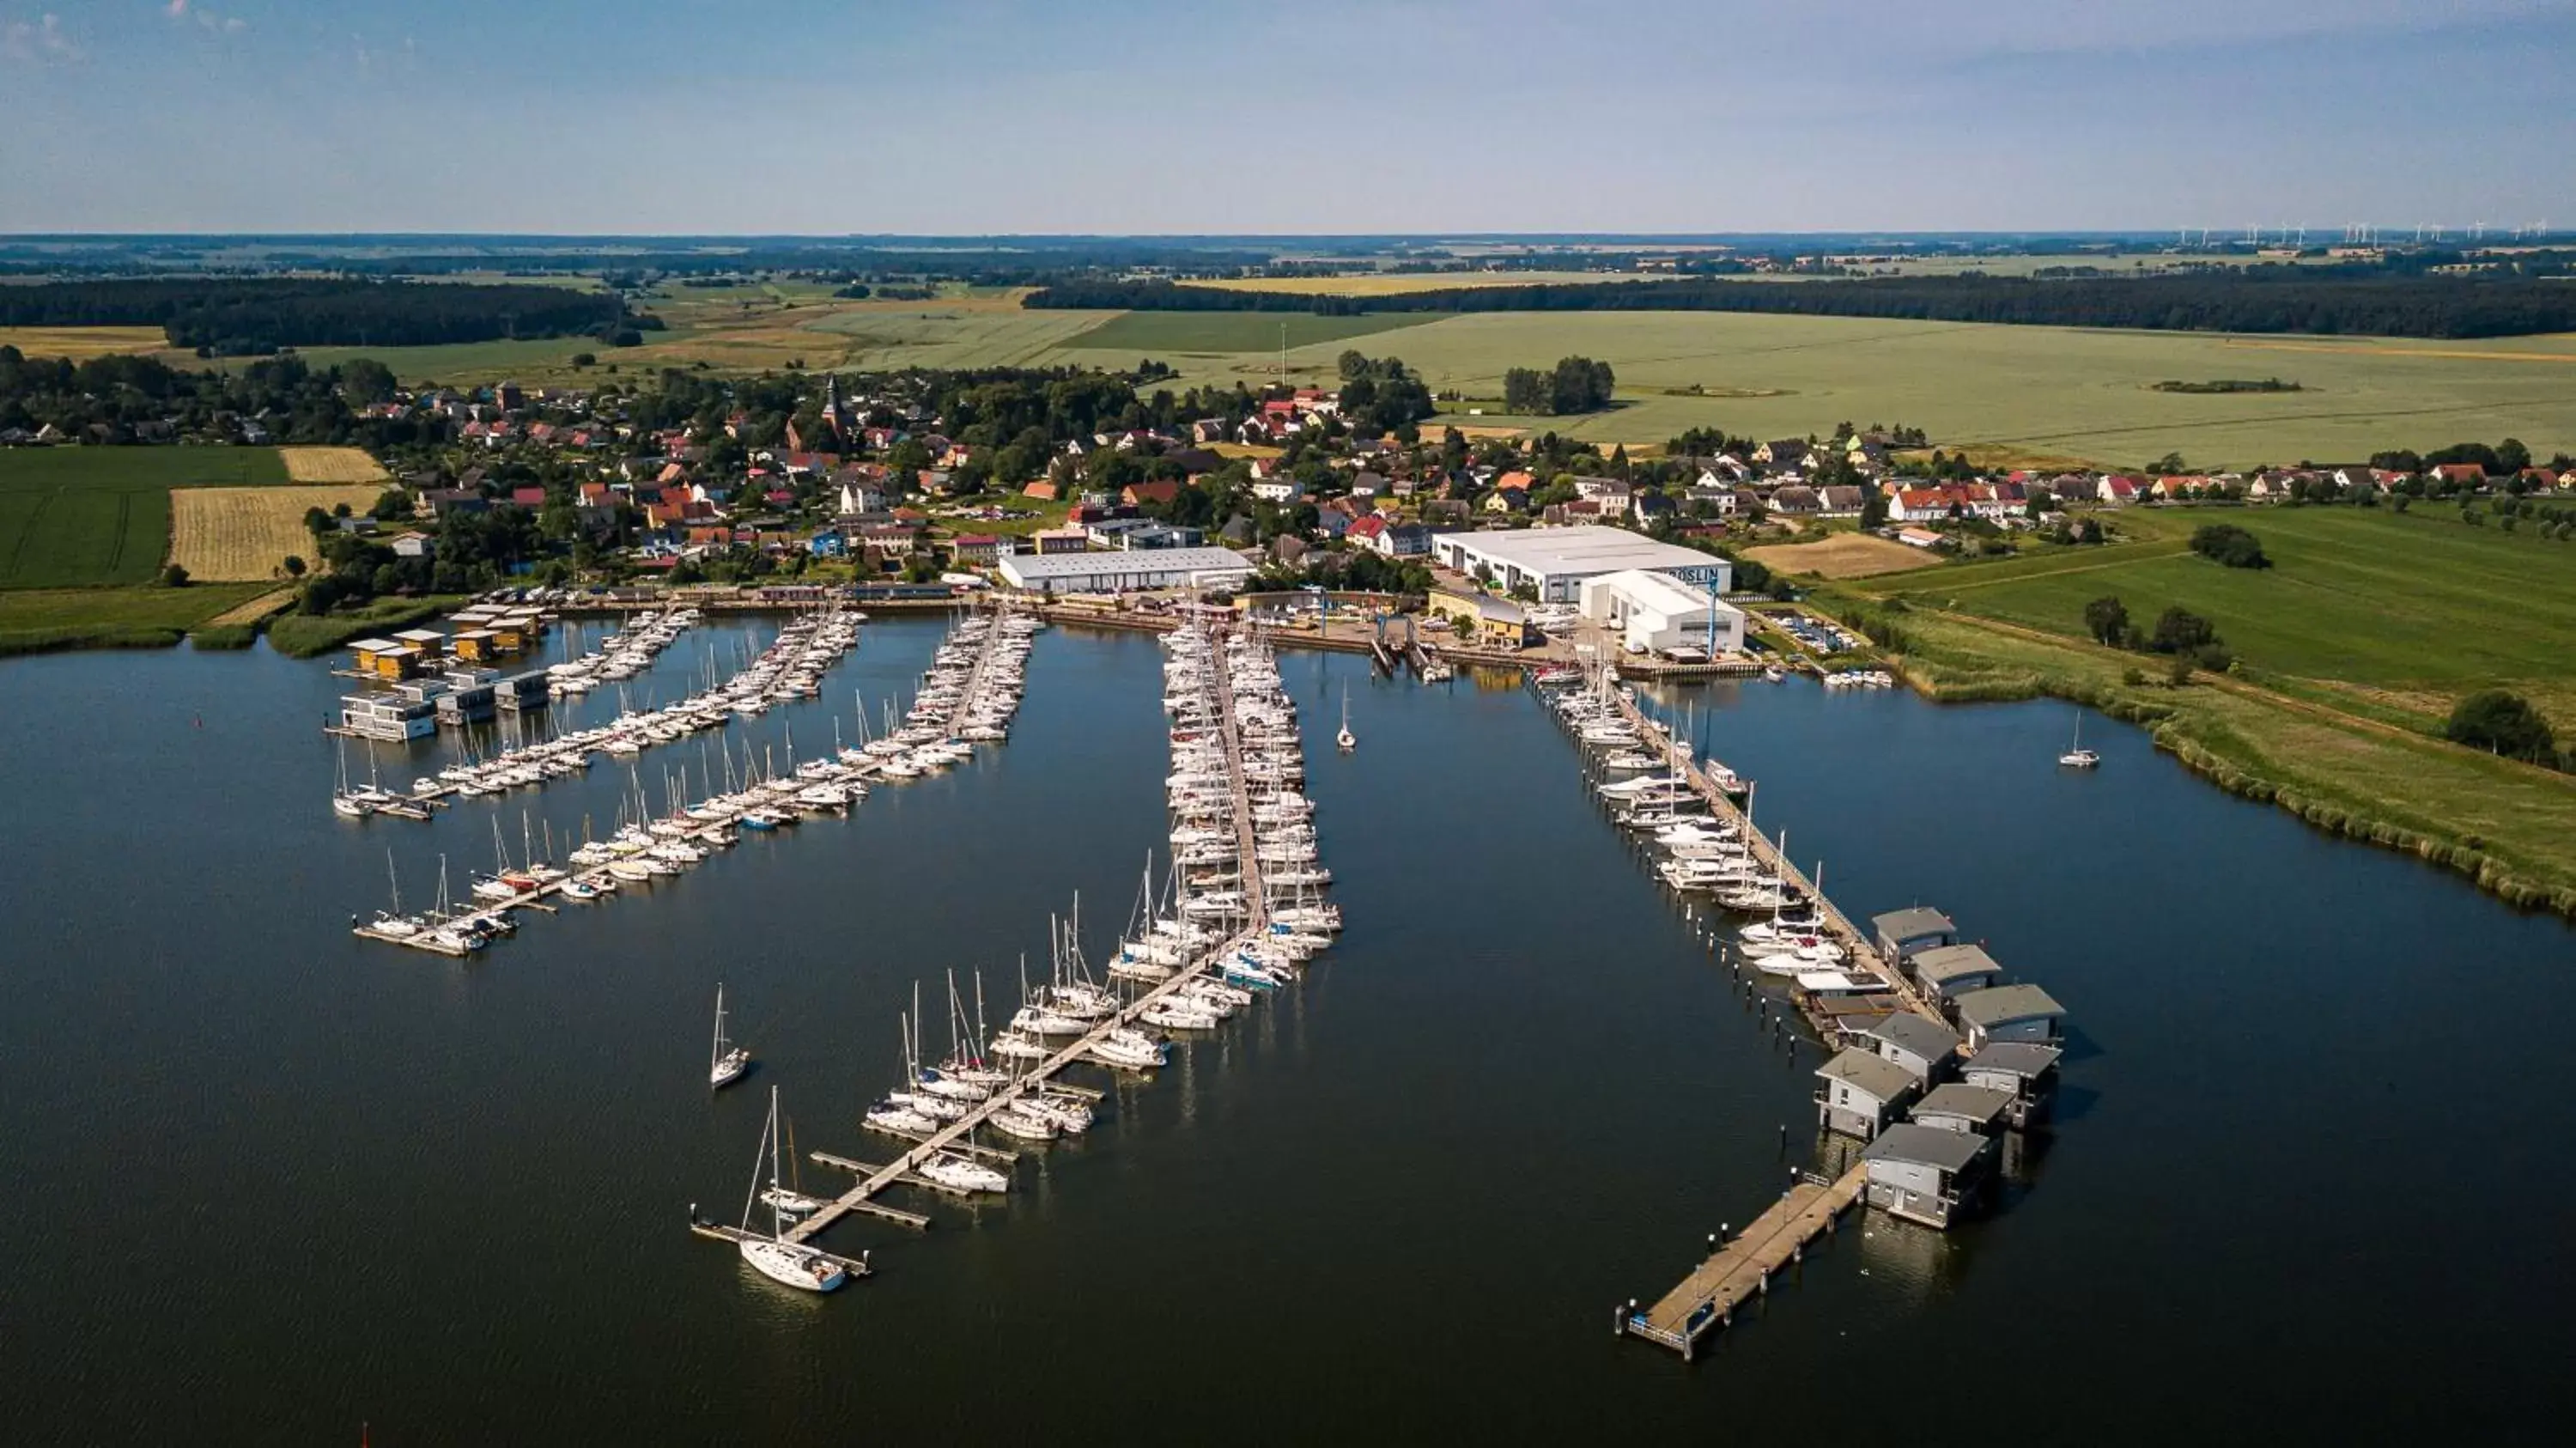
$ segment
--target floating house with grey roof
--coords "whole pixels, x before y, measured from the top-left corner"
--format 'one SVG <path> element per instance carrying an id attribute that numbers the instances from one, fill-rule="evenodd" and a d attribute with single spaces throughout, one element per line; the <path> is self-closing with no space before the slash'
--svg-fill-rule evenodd
<path id="1" fill-rule="evenodd" d="M 1976 1203 L 1990 1181 L 1995 1144 L 1986 1137 L 1906 1121 L 1886 1128 L 1861 1154 L 1865 1170 L 1865 1198 L 1870 1204 L 1899 1217 L 1942 1229 Z"/>
<path id="2" fill-rule="evenodd" d="M 1875 916 L 1872 922 L 1877 948 L 1889 961 L 1902 965 L 1906 958 L 1918 951 L 1958 943 L 1955 923 L 1938 909 L 1916 906 Z"/>
<path id="3" fill-rule="evenodd" d="M 1966 992 L 1955 999 L 1955 1017 L 1965 1032 L 1971 1052 L 1981 1051 L 1991 1042 L 2023 1042 L 2056 1043 L 2064 1038 L 2064 1010 L 2046 991 L 2033 984 L 2016 984 Z"/>
<path id="4" fill-rule="evenodd" d="M 2015 1128 L 2025 1128 L 2045 1120 L 2051 1111 L 2058 1080 L 2058 1064 L 2063 1052 L 2055 1046 L 2036 1043 L 2007 1041 L 1988 1045 L 1961 1065 L 1960 1078 L 1966 1084 L 2007 1092 L 2014 1098 L 2006 1117 Z"/>
<path id="5" fill-rule="evenodd" d="M 1870 1141 L 1895 1118 L 1899 1110 L 1922 1091 L 1922 1081 L 1903 1067 L 1857 1045 L 1840 1052 L 1816 1072 L 1819 1082 L 1815 1098 L 1819 1108 L 1819 1125 L 1824 1129 Z"/>
<path id="6" fill-rule="evenodd" d="M 1862 1034 L 1866 1045 L 1882 1058 L 1904 1069 L 1919 1082 L 1929 1084 L 1943 1079 L 1960 1043 L 1959 1035 L 1950 1029 L 1912 1011 L 1899 1011 L 1873 1024 Z"/>
<path id="7" fill-rule="evenodd" d="M 1930 947 L 1915 952 L 1906 963 L 1907 970 L 1935 1001 L 1946 1001 L 1971 990 L 1985 989 L 2003 983 L 2003 970 L 1984 949 L 1976 944 L 1956 944 Z"/>
<path id="8" fill-rule="evenodd" d="M 1910 1110 L 1909 1121 L 1941 1130 L 1961 1132 L 1988 1137 L 1995 1136 L 2009 1124 L 2008 1117 L 2015 1098 L 2006 1091 L 1954 1082 L 1937 1086 Z"/>

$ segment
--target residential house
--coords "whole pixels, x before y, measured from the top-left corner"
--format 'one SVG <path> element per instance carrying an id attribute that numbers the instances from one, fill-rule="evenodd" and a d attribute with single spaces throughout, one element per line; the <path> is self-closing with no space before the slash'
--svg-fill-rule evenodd
<path id="1" fill-rule="evenodd" d="M 1578 476 L 1563 480 L 1571 482 L 1579 498 L 1615 504 L 1625 504 L 1634 494 L 1629 482 L 1619 478 L 1602 476 Z"/>
<path id="2" fill-rule="evenodd" d="M 1304 493 L 1303 485 L 1294 477 L 1283 471 L 1274 471 L 1253 484 L 1252 491 L 1256 497 L 1279 505 L 1290 505 L 1302 500 Z"/>
<path id="3" fill-rule="evenodd" d="M 1168 505 L 1178 497 L 1183 484 L 1176 480 L 1165 479 L 1129 484 L 1122 489 L 1119 496 L 1122 506 L 1136 508 L 1152 505 Z"/>
<path id="4" fill-rule="evenodd" d="M 1823 500 L 1815 488 L 1801 484 L 1777 487 L 1771 495 L 1769 506 L 1774 514 L 1795 517 L 1815 516 L 1823 512 Z"/>
<path id="5" fill-rule="evenodd" d="M 1937 946 L 1957 944 L 1956 924 L 1940 911 L 1927 907 L 1915 906 L 1874 916 L 1871 923 L 1880 954 L 1901 967 L 1911 953 Z"/>
<path id="6" fill-rule="evenodd" d="M 1432 530 L 1421 524 L 1413 522 L 1392 522 L 1378 535 L 1377 548 L 1384 555 L 1395 558 L 1427 557 L 1431 551 Z"/>
<path id="7" fill-rule="evenodd" d="M 1670 497 L 1658 492 L 1635 493 L 1629 502 L 1637 525 L 1646 526 L 1656 521 L 1670 519 L 1676 514 L 1676 505 Z"/>
<path id="8" fill-rule="evenodd" d="M 2129 476 L 2105 474 L 2099 479 L 2095 496 L 2098 502 L 2114 505 L 2126 505 L 2139 501 L 2140 495 L 2140 481 Z"/>
<path id="9" fill-rule="evenodd" d="M 1736 490 L 1730 485 L 1708 483 L 1709 474 L 1703 473 L 1701 482 L 1688 488 L 1685 493 L 1685 500 L 1694 512 L 1704 512 L 1721 518 L 1734 516 L 1737 510 Z"/>
<path id="10" fill-rule="evenodd" d="M 1378 545 L 1387 527 L 1385 520 L 1373 514 L 1350 521 L 1342 533 L 1346 541 L 1380 552 L 1385 551 Z"/>
<path id="11" fill-rule="evenodd" d="M 1192 441 L 1203 445 L 1228 441 L 1234 433 L 1236 424 L 1228 419 L 1209 418 L 1193 422 L 1190 429 Z"/>
<path id="12" fill-rule="evenodd" d="M 1914 952 L 1904 966 L 1935 1002 L 1943 1002 L 1972 990 L 1984 989 L 2002 983 L 2002 968 L 1979 946 L 1971 943 L 1928 947 Z"/>
<path id="13" fill-rule="evenodd" d="M 959 564 L 974 566 L 988 566 L 996 562 L 1003 543 L 999 535 L 985 534 L 961 534 L 952 539 L 952 554 Z"/>
<path id="14" fill-rule="evenodd" d="M 1826 517 L 1857 517 L 1862 513 L 1869 490 L 1861 486 L 1845 484 L 1835 484 L 1815 489 L 1820 501 L 1820 513 Z"/>
<path id="15" fill-rule="evenodd" d="M 1917 526 L 1906 526 L 1898 530 L 1894 538 L 1901 543 L 1928 550 L 1951 546 L 1953 541 L 1949 536 Z"/>
<path id="16" fill-rule="evenodd" d="M 2011 1092 L 1991 1087 L 1952 1082 L 1935 1087 L 1908 1113 L 1911 1122 L 1941 1130 L 1982 1137 L 1995 1137 L 2003 1130 L 2015 1100 Z"/>
<path id="17" fill-rule="evenodd" d="M 1318 506 L 1318 528 L 1331 538 L 1338 538 L 1345 536 L 1350 526 L 1362 516 L 1362 510 L 1353 499 L 1345 497 L 1326 500 Z"/>
<path id="18" fill-rule="evenodd" d="M 2013 1098 L 2004 1118 L 2017 1127 L 2027 1127 L 2045 1119 L 2052 1109 L 2062 1051 L 2057 1047 L 2031 1042 L 1997 1042 L 1984 1048 L 1964 1062 L 1959 1073 L 1964 1084 L 2006 1092 Z"/>
<path id="19" fill-rule="evenodd" d="M 1763 443 L 1754 450 L 1753 461 L 1767 467 L 1792 467 L 1804 462 L 1810 451 L 1808 443 L 1797 439 L 1782 439 Z"/>
<path id="20" fill-rule="evenodd" d="M 2455 487 L 2482 488 L 2488 480 L 2484 467 L 2474 462 L 2434 464 L 2428 470 L 2432 476 Z"/>

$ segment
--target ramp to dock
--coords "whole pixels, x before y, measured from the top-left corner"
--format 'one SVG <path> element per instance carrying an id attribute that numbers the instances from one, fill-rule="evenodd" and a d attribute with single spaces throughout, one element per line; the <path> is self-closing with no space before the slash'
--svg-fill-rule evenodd
<path id="1" fill-rule="evenodd" d="M 1771 1274 L 1801 1259 L 1806 1244 L 1834 1228 L 1839 1216 L 1860 1198 L 1866 1169 L 1857 1163 L 1836 1180 L 1807 1176 L 1742 1232 L 1725 1243 L 1664 1297 L 1643 1311 L 1623 1311 L 1620 1332 L 1656 1341 L 1692 1358 L 1698 1338 L 1730 1321 L 1735 1308 L 1751 1297 L 1766 1294 Z"/>

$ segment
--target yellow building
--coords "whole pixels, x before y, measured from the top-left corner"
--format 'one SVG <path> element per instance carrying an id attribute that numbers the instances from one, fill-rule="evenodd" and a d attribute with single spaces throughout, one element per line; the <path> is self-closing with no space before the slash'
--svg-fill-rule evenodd
<path id="1" fill-rule="evenodd" d="M 1482 647 L 1516 649 L 1527 645 L 1532 635 L 1525 611 L 1517 603 L 1478 592 L 1434 587 L 1427 594 L 1426 611 L 1430 617 L 1448 619 L 1461 638 Z"/>

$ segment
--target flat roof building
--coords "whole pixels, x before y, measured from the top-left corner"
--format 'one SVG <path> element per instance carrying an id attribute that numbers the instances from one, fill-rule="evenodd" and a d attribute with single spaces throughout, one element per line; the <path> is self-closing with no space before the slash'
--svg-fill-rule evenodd
<path id="1" fill-rule="evenodd" d="M 1007 585 L 1027 591 L 1052 594 L 1109 593 L 1181 587 L 1235 588 L 1253 577 L 1253 567 L 1232 550 L 1212 547 L 1175 547 L 1132 551 L 1005 555 L 998 560 L 998 570 Z"/>
<path id="2" fill-rule="evenodd" d="M 1543 603 L 1575 603 L 1584 580 L 1633 569 L 1664 574 L 1699 589 L 1713 581 L 1722 594 L 1732 585 L 1732 564 L 1724 558 L 1657 541 L 1623 529 L 1597 525 L 1433 534 L 1432 555 L 1444 566 L 1498 584 L 1509 592 L 1528 585 Z"/>
<path id="3" fill-rule="evenodd" d="M 1684 647 L 1707 650 L 1709 658 L 1742 650 L 1746 615 L 1702 588 L 1688 585 L 1668 573 L 1629 569 L 1581 580 L 1578 586 L 1581 615 L 1618 633 L 1624 647 L 1631 653 L 1665 653 Z"/>

